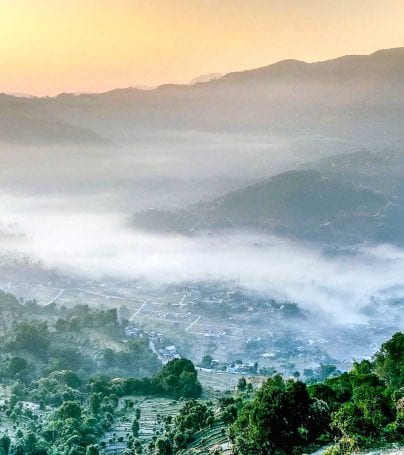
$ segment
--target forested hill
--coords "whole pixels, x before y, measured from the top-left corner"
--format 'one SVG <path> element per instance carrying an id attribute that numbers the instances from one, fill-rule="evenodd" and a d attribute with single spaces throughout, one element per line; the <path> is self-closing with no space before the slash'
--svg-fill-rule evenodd
<path id="1" fill-rule="evenodd" d="M 264 455 L 310 453 L 309 445 L 315 441 L 337 441 L 324 451 L 325 455 L 346 455 L 359 452 L 368 447 L 382 446 L 390 442 L 404 444 L 404 399 L 403 395 L 404 375 L 404 333 L 397 333 L 384 344 L 371 361 L 367 360 L 355 363 L 352 371 L 326 381 L 307 386 L 299 381 L 284 381 L 279 375 L 269 379 L 262 387 L 251 402 L 242 409 L 231 429 L 231 435 L 238 453 Z"/>
<path id="2" fill-rule="evenodd" d="M 399 243 L 404 240 L 404 233 L 398 219 L 389 219 L 391 200 L 381 192 L 365 188 L 354 183 L 341 180 L 338 176 L 328 176 L 313 170 L 286 172 L 259 183 L 225 195 L 209 203 L 200 203 L 185 210 L 171 211 L 149 210 L 135 214 L 132 221 L 133 227 L 155 231 L 170 231 L 188 233 L 229 229 L 243 229 L 263 231 L 300 239 L 341 243 L 359 243 L 363 241 L 390 241 Z"/>

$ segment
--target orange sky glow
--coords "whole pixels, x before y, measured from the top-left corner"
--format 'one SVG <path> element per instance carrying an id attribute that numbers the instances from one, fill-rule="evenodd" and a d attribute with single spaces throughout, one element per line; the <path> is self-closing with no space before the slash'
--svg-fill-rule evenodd
<path id="1" fill-rule="evenodd" d="M 404 46 L 404 0 L 0 0 L 0 92 L 19 92 L 40 95 L 54 95 L 61 92 L 97 92 L 140 84 L 155 85 L 169 82 L 184 83 L 199 75 L 214 72 L 222 73 L 262 66 L 286 58 L 294 58 L 313 61 L 354 53 L 370 53 L 376 49 Z"/>

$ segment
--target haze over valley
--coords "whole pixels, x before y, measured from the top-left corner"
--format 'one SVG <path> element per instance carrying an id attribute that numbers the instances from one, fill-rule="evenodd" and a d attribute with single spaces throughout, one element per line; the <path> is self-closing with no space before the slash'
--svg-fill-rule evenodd
<path id="1" fill-rule="evenodd" d="M 114 390 L 116 411 L 104 410 L 107 421 L 92 442 L 103 453 L 120 453 L 134 444 L 124 419 L 136 412 L 121 397 L 143 394 L 137 405 L 147 416 L 139 445 L 152 453 L 184 453 L 202 444 L 202 437 L 179 444 L 171 452 L 153 451 L 158 434 L 169 434 L 158 411 L 152 413 L 154 394 L 161 398 L 164 418 L 179 407 L 163 400 L 200 397 L 199 384 L 167 386 L 183 372 L 170 372 L 170 361 L 189 359 L 200 368 L 202 387 L 220 401 L 226 388 L 244 387 L 240 377 L 251 375 L 251 391 L 276 372 L 307 384 L 339 377 L 364 359 L 379 373 L 381 355 L 372 357 L 382 344 L 404 329 L 404 129 L 404 48 L 393 48 L 366 55 L 353 55 L 312 63 L 288 59 L 265 67 L 226 74 L 208 72 L 185 85 L 169 84 L 151 88 L 129 88 L 89 94 L 64 93 L 52 98 L 0 94 L 0 271 L 1 337 L 10 352 L 30 351 L 29 363 L 39 359 L 37 369 L 58 382 L 56 364 L 64 371 L 74 369 L 85 378 L 102 371 L 114 378 L 107 386 Z M 40 322 L 45 316 L 51 342 L 43 356 L 22 342 L 19 324 Z M 25 401 L 43 403 L 32 409 L 47 425 L 52 406 L 64 406 L 58 394 L 46 399 L 40 376 L 25 375 L 25 387 L 34 380 L 35 390 Z M 205 424 L 216 431 L 217 442 L 224 454 L 240 443 L 218 424 Z M 103 378 L 90 383 L 80 399 L 69 388 L 69 402 L 88 403 L 87 391 L 104 394 Z M 54 348 L 69 342 L 81 360 L 77 365 Z M 55 443 L 60 453 L 93 453 L 69 451 L 69 442 Z M 19 437 L 11 424 L 8 433 L 14 443 Z M 184 364 L 181 368 L 193 377 L 195 367 Z M 312 450 L 324 444 L 315 436 Z M 338 437 L 328 434 L 327 445 Z M 10 390 L 13 381 L 4 373 Z"/>
<path id="2" fill-rule="evenodd" d="M 404 70 L 404 50 L 392 49 L 365 56 L 351 56 L 314 64 L 287 60 L 261 69 L 229 74 L 189 86 L 164 86 L 151 90 L 127 89 L 92 95 L 61 95 L 55 98 L 18 98 L 2 94 L 1 152 L 3 165 L 0 174 L 3 189 L 1 215 L 4 233 L 2 244 L 4 254 L 26 256 L 66 275 L 99 281 L 107 279 L 144 281 L 154 288 L 178 282 L 238 280 L 248 291 L 295 302 L 316 317 L 333 317 L 335 322 L 370 322 L 363 312 L 373 299 L 400 298 L 403 231 L 401 129 L 401 75 Z M 358 108 L 363 115 L 351 117 Z"/>

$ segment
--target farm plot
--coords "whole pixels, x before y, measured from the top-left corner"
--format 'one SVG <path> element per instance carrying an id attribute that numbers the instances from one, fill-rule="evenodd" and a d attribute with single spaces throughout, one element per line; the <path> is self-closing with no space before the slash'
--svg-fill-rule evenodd
<path id="1" fill-rule="evenodd" d="M 143 302 L 141 300 L 133 298 L 126 298 L 121 296 L 109 295 L 99 293 L 82 289 L 65 289 L 59 297 L 60 301 L 67 303 L 69 302 L 73 304 L 80 303 L 84 303 L 96 307 L 112 307 L 117 308 L 124 305 L 133 310 L 135 310 L 139 308 Z"/>
<path id="2" fill-rule="evenodd" d="M 84 355 L 89 357 L 96 362 L 102 359 L 105 349 L 111 349 L 115 351 L 127 351 L 127 347 L 125 343 L 107 335 L 96 329 L 86 329 L 86 332 L 67 332 L 58 334 L 58 339 L 68 344 L 76 346 L 79 352 Z"/>
<path id="3" fill-rule="evenodd" d="M 91 306 L 106 306 L 110 304 L 110 300 L 106 297 L 90 294 L 88 292 L 72 290 L 65 290 L 60 297 L 61 302 L 62 301 L 74 303 L 83 303 L 87 304 Z"/>
<path id="4" fill-rule="evenodd" d="M 36 300 L 39 304 L 43 305 L 47 305 L 55 299 L 57 299 L 58 295 L 60 294 L 60 290 L 56 288 L 52 287 L 48 287 L 40 285 L 36 285 L 26 290 L 23 296 L 25 300 Z"/>
<path id="5" fill-rule="evenodd" d="M 103 347 L 97 343 L 93 341 L 86 335 L 79 333 L 65 333 L 58 336 L 61 341 L 77 348 L 78 352 L 84 356 L 91 358 L 94 362 L 98 362 L 102 360 L 103 356 Z"/>
<path id="6" fill-rule="evenodd" d="M 204 389 L 206 394 L 209 395 L 212 391 L 217 392 L 233 391 L 237 388 L 237 384 L 240 378 L 245 376 L 247 382 L 251 382 L 254 388 L 260 387 L 266 378 L 262 376 L 249 376 L 245 374 L 237 373 L 233 373 L 214 371 L 206 371 L 199 369 L 198 372 L 198 378 Z"/>
<path id="7" fill-rule="evenodd" d="M 9 391 L 2 389 L 1 393 L 0 420 L 0 433 L 7 434 L 13 442 L 19 429 L 24 432 L 30 430 L 35 432 L 37 427 L 41 427 L 46 424 L 48 418 L 51 411 L 51 407 L 41 411 L 38 404 L 30 402 L 20 402 L 12 413 L 8 414 L 5 410 L 5 404 L 9 398 Z"/>
<path id="8" fill-rule="evenodd" d="M 132 409 L 127 409 L 123 416 L 114 423 L 110 431 L 105 434 L 100 444 L 101 446 L 105 445 L 101 453 L 115 455 L 121 454 L 122 450 L 128 447 L 128 442 L 130 441 L 132 433 L 132 423 L 135 417 L 135 410 L 140 409 L 139 430 L 139 434 L 137 439 L 143 444 L 147 444 L 152 440 L 153 436 L 157 436 L 164 431 L 164 424 L 163 419 L 168 416 L 175 416 L 183 405 L 183 402 L 170 399 L 141 397 L 124 397 L 120 403 L 121 409 L 124 409 L 125 400 L 133 400 L 134 404 Z"/>
<path id="9" fill-rule="evenodd" d="M 231 454 L 231 449 L 230 442 L 226 434 L 226 429 L 224 424 L 220 423 L 217 423 L 210 428 L 204 429 L 194 435 L 194 441 L 182 452 L 184 455 L 205 454 L 212 454 L 217 448 L 221 454 Z"/>

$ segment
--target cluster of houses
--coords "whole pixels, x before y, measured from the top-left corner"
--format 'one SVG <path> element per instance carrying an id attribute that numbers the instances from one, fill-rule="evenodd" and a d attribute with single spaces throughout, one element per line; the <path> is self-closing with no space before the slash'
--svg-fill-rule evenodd
<path id="1" fill-rule="evenodd" d="M 172 360 L 181 358 L 177 351 L 177 348 L 172 345 L 162 348 L 161 347 L 158 351 L 164 363 L 167 363 Z"/>
<path id="2" fill-rule="evenodd" d="M 211 304 L 237 304 L 241 303 L 242 299 L 242 296 L 240 292 L 236 291 L 221 291 L 223 292 L 218 292 L 208 297 L 201 300 L 202 303 Z"/>
<path id="3" fill-rule="evenodd" d="M 124 332 L 126 337 L 133 338 L 148 338 L 154 347 L 154 343 L 160 345 L 166 341 L 164 334 L 156 332 L 154 330 L 147 332 L 132 325 L 129 325 L 124 328 Z M 175 346 L 171 345 L 170 346 L 162 347 L 158 349 L 158 354 L 164 364 L 172 360 L 181 358 Z"/>
<path id="4" fill-rule="evenodd" d="M 127 326 L 124 328 L 124 332 L 127 337 L 140 338 L 142 338 L 144 335 L 143 331 L 135 327 L 131 326 Z"/>
<path id="5" fill-rule="evenodd" d="M 239 373 L 252 374 L 257 373 L 258 364 L 256 363 L 239 363 L 235 362 L 237 363 L 231 363 L 227 365 L 226 371 L 230 373 Z"/>
<path id="6" fill-rule="evenodd" d="M 203 334 L 205 335 L 203 336 L 210 338 L 218 338 L 227 336 L 231 335 L 231 331 L 229 328 L 224 330 L 220 332 L 213 332 L 209 330 Z"/>
<path id="7" fill-rule="evenodd" d="M 159 333 L 153 330 L 148 332 L 136 327 L 132 325 L 129 325 L 124 328 L 124 333 L 126 337 L 133 338 L 147 338 L 152 341 L 160 343 L 162 343 L 166 340 L 164 334 L 160 333 Z"/>
<path id="8" fill-rule="evenodd" d="M 258 363 L 245 363 L 240 360 L 235 362 L 227 363 L 223 363 L 213 358 L 210 362 L 209 368 L 203 367 L 198 367 L 204 371 L 220 371 L 230 373 L 256 374 L 258 371 Z"/>

